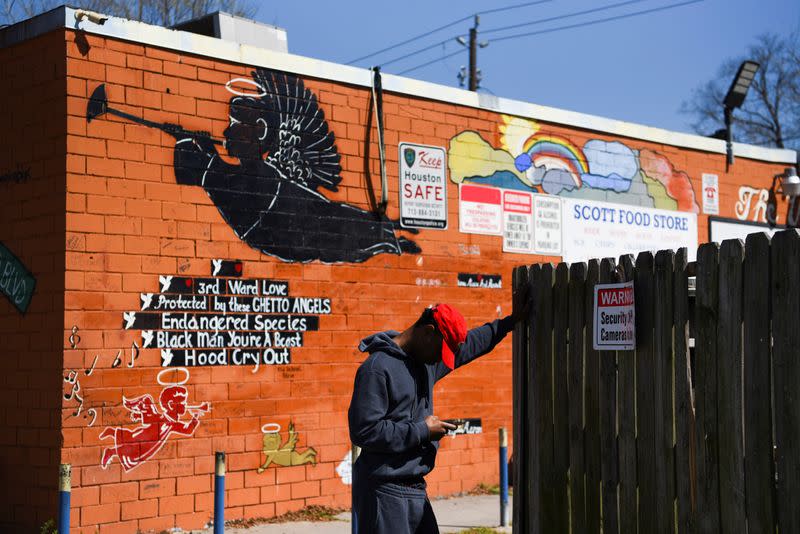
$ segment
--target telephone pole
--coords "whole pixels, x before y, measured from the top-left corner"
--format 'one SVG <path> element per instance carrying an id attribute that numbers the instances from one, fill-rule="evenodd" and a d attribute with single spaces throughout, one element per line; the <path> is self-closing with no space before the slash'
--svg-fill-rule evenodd
<path id="1" fill-rule="evenodd" d="M 457 37 L 456 41 L 463 46 L 467 47 L 469 51 L 469 69 L 462 66 L 457 76 L 461 87 L 463 87 L 465 78 L 468 80 L 468 89 L 471 91 L 477 91 L 481 80 L 481 71 L 477 67 L 477 52 L 478 48 L 484 48 L 490 44 L 486 41 L 480 42 L 477 41 L 477 30 L 479 23 L 479 16 L 475 14 L 473 27 L 469 31 L 469 39 L 468 43 L 462 36 Z"/>
<path id="2" fill-rule="evenodd" d="M 477 53 L 477 28 L 479 24 L 479 15 L 474 15 L 474 25 L 469 31 L 469 80 L 468 87 L 470 91 L 477 91 L 478 87 Z"/>

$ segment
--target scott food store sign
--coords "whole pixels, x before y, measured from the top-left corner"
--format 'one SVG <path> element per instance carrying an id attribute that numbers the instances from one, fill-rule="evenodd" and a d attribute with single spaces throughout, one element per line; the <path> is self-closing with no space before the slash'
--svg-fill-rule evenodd
<path id="1" fill-rule="evenodd" d="M 691 262 L 698 244 L 697 231 L 697 215 L 692 213 L 638 207 L 564 198 L 563 221 L 563 258 L 565 262 L 585 261 L 592 258 L 615 257 L 626 253 L 634 254 L 647 250 L 687 247 Z"/>

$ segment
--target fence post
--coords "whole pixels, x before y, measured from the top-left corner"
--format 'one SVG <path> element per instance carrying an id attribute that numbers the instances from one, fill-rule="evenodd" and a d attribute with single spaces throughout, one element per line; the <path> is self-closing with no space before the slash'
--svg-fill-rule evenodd
<path id="1" fill-rule="evenodd" d="M 499 462 L 500 484 L 500 526 L 504 527 L 508 525 L 508 512 L 507 508 L 508 502 L 508 474 L 507 453 L 508 441 L 506 428 L 502 427 L 499 430 Z"/>
<path id="2" fill-rule="evenodd" d="M 70 530 L 70 512 L 71 490 L 71 464 L 61 464 L 59 472 L 59 517 L 58 532 L 61 534 L 69 534 Z"/>
<path id="3" fill-rule="evenodd" d="M 225 452 L 215 452 L 215 475 L 214 498 L 214 534 L 223 534 L 224 530 L 224 505 L 225 483 Z"/>
<path id="4" fill-rule="evenodd" d="M 526 505 L 528 498 L 528 489 L 530 482 L 527 477 L 528 469 L 528 455 L 530 427 L 527 400 L 527 377 L 529 372 L 528 357 L 529 331 L 532 330 L 533 313 L 530 313 L 528 321 L 516 323 L 513 335 L 513 355 L 512 359 L 513 375 L 513 391 L 512 395 L 513 413 L 513 439 L 515 450 L 513 454 L 512 474 L 515 493 L 512 512 L 513 517 L 512 521 L 514 528 L 517 532 L 527 532 L 529 521 L 530 510 Z M 529 286 L 529 269 L 525 266 L 514 269 L 513 290 L 517 290 L 523 286 Z"/>

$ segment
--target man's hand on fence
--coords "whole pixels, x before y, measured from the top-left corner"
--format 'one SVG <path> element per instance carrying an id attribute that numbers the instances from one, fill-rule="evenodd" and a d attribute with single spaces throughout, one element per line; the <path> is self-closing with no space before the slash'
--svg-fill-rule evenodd
<path id="1" fill-rule="evenodd" d="M 516 323 L 527 318 L 531 308 L 530 289 L 529 284 L 525 284 L 512 291 L 512 317 Z"/>
<path id="2" fill-rule="evenodd" d="M 438 441 L 450 430 L 455 430 L 457 426 L 443 421 L 434 415 L 428 415 L 425 419 L 429 432 L 430 440 L 433 441 Z"/>

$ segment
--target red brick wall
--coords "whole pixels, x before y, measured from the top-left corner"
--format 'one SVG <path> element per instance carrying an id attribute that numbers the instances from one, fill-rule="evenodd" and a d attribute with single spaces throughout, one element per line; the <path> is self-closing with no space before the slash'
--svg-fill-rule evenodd
<path id="1" fill-rule="evenodd" d="M 314 504 L 349 506 L 349 489 L 334 472 L 350 448 L 346 417 L 354 373 L 363 356 L 355 347 L 363 336 L 387 328 L 404 329 L 430 303 L 447 301 L 460 308 L 472 326 L 510 312 L 511 268 L 549 258 L 503 253 L 501 238 L 458 233 L 458 187 L 448 185 L 449 229 L 409 235 L 422 249 L 422 254 L 379 254 L 362 263 L 329 264 L 284 262 L 255 250 L 239 239 L 201 187 L 177 184 L 173 164 L 174 138 L 109 114 L 86 123 L 88 96 L 105 83 L 110 107 L 153 121 L 174 123 L 221 138 L 228 123 L 229 79 L 250 76 L 253 68 L 100 37 L 64 32 L 17 47 L 23 59 L 2 61 L 7 78 L 27 73 L 24 96 L 4 99 L 7 114 L 26 126 L 31 115 L 38 118 L 37 135 L 47 124 L 59 141 L 66 102 L 66 148 L 52 152 L 62 163 L 10 191 L 20 202 L 4 212 L 0 239 L 30 265 L 41 285 L 25 319 L 1 303 L 2 325 L 12 336 L 15 357 L 4 360 L 6 387 L 0 396 L 6 425 L 15 428 L 15 442 L 3 436 L 2 446 L 19 465 L 29 454 L 41 481 L 42 518 L 52 513 L 58 460 L 73 464 L 72 525 L 76 532 L 123 532 L 202 527 L 211 519 L 214 451 L 228 453 L 226 518 L 268 517 Z M 159 275 L 208 279 L 213 259 L 241 260 L 245 278 L 288 280 L 291 295 L 331 299 L 331 313 L 319 316 L 319 331 L 304 332 L 303 347 L 291 349 L 291 367 L 264 365 L 254 374 L 251 366 L 192 367 L 185 386 L 189 405 L 212 404 L 191 436 L 170 435 L 160 451 L 127 472 L 116 457 L 103 469 L 100 459 L 113 441 L 106 428 L 141 428 L 122 401 L 150 394 L 156 403 L 164 387 L 156 381 L 162 365 L 160 351 L 144 347 L 132 358 L 132 342 L 144 343 L 139 329 L 123 329 L 123 312 L 140 310 L 140 294 L 160 293 Z M 511 425 L 510 338 L 488 356 L 456 372 L 436 387 L 436 414 L 446 418 L 481 417 L 483 434 L 444 439 L 428 486 L 433 496 L 460 492 L 497 479 L 497 428 Z M 337 193 L 325 192 L 327 198 L 369 209 L 380 184 L 374 126 L 368 133 L 369 90 L 306 77 L 305 84 L 317 96 L 340 153 L 343 180 Z M 402 141 L 447 147 L 452 137 L 467 129 L 496 144 L 501 117 L 497 113 L 395 94 L 384 95 L 389 185 L 389 217 L 398 217 L 397 144 Z M 700 172 L 719 174 L 722 216 L 732 216 L 740 184 L 769 187 L 765 180 L 783 168 L 740 158 L 727 174 L 722 156 L 543 123 L 547 130 L 582 142 L 590 138 L 622 141 L 666 155 L 675 167 L 690 174 L 696 199 L 700 199 Z M 318 463 L 256 471 L 262 460 L 262 425 L 280 423 L 284 441 L 290 420 L 299 433 L 298 452 L 314 447 Z M 84 402 L 80 416 L 72 417 L 78 402 L 62 398 L 61 417 L 52 422 L 46 409 L 66 387 L 58 373 L 77 372 Z M 504 290 L 457 288 L 458 272 L 502 274 Z M 66 39 L 66 101 L 55 65 L 50 85 L 59 89 L 42 96 L 44 81 L 32 64 L 63 65 L 63 35 Z M 27 128 L 3 134 L 22 147 L 11 152 L 21 161 L 42 162 L 23 140 Z M 26 103 L 53 98 L 53 107 L 16 105 L 22 97 Z M 707 238 L 707 217 L 698 217 L 700 243 Z M 76 326 L 81 341 L 73 351 L 67 339 Z M 60 452 L 53 431 L 60 423 L 63 442 Z M 23 404 L 30 411 L 24 423 L 19 414 Z M 34 424 L 42 425 L 41 434 L 29 434 Z M 66 221 L 56 217 L 66 202 Z M 58 330 L 45 326 L 62 318 Z M 19 445 L 35 444 L 38 454 Z M 62 178 L 66 151 L 66 191 Z M 44 332 L 36 338 L 16 333 Z M 17 223 L 35 218 L 33 227 Z M 28 474 L 8 471 L 18 479 Z"/>
<path id="2" fill-rule="evenodd" d="M 3 125 L 0 131 L 0 193 L 0 242 L 14 254 L 36 278 L 35 291 L 25 314 L 20 313 L 5 296 L 0 296 L 0 463 L 0 529 L 5 532 L 9 522 L 30 531 L 56 515 L 58 470 L 61 440 L 61 374 L 64 342 L 62 336 L 64 297 L 64 211 L 65 177 L 64 169 L 66 104 L 64 98 L 66 70 L 64 32 L 56 32 L 13 46 L 0 49 L 0 75 L 2 79 L 0 106 Z M 13 179 L 7 173 L 18 173 Z"/>

